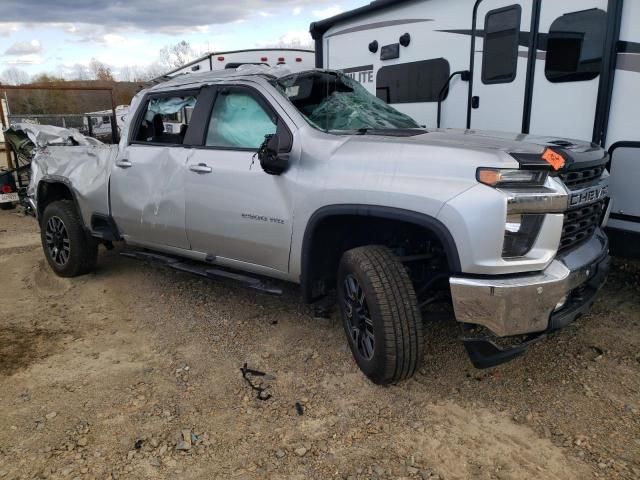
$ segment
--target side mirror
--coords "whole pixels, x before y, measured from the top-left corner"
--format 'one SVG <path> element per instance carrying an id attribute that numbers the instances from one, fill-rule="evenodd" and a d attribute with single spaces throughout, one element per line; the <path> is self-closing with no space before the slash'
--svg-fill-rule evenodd
<path id="1" fill-rule="evenodd" d="M 271 175 L 279 175 L 286 171 L 288 167 L 288 154 L 280 152 L 280 141 L 278 133 L 265 135 L 265 139 L 261 145 L 257 153 L 262 169 L 267 173 Z"/>

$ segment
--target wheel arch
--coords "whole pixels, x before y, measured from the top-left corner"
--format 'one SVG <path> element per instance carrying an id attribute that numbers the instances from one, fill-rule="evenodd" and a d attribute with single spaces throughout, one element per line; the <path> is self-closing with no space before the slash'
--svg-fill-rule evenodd
<path id="1" fill-rule="evenodd" d="M 76 195 L 71 183 L 68 178 L 52 175 L 43 177 L 38 183 L 36 198 L 37 199 L 36 210 L 37 219 L 41 219 L 47 205 L 58 200 L 67 199 L 72 201 L 78 213 L 84 228 L 86 229 Z"/>
<path id="2" fill-rule="evenodd" d="M 446 254 L 448 267 L 451 273 L 460 272 L 461 268 L 458 250 L 452 235 L 444 224 L 432 216 L 409 210 L 399 208 L 383 206 L 362 204 L 338 204 L 322 207 L 314 212 L 307 223 L 303 237 L 301 255 L 301 267 L 300 282 L 302 289 L 303 297 L 306 302 L 312 302 L 317 296 L 313 293 L 315 278 L 314 273 L 314 253 L 317 249 L 318 235 L 323 223 L 331 219 L 343 217 L 357 217 L 361 219 L 380 220 L 389 220 L 415 226 L 428 231 L 439 241 Z"/>

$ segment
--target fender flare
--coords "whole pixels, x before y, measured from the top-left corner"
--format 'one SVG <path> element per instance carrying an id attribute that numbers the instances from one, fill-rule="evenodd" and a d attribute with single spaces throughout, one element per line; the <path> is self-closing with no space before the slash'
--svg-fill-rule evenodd
<path id="1" fill-rule="evenodd" d="M 44 184 L 63 184 L 70 192 L 74 205 L 77 210 L 84 229 L 87 230 L 87 227 L 84 222 L 75 191 L 72 184 L 68 178 L 56 175 L 44 175 L 38 182 L 36 190 L 36 214 L 38 219 L 42 216 L 43 210 L 40 205 L 40 194 Z"/>
<path id="2" fill-rule="evenodd" d="M 441 243 L 446 253 L 448 266 L 451 273 L 457 273 L 461 271 L 460 259 L 455 241 L 449 230 L 442 222 L 431 216 L 413 211 L 399 208 L 364 204 L 337 204 L 319 208 L 312 214 L 307 223 L 303 237 L 301 257 L 301 270 L 300 281 L 305 299 L 311 299 L 311 286 L 308 278 L 311 262 L 311 248 L 315 232 L 320 222 L 329 217 L 348 215 L 381 218 L 406 222 L 425 228 L 431 231 Z"/>

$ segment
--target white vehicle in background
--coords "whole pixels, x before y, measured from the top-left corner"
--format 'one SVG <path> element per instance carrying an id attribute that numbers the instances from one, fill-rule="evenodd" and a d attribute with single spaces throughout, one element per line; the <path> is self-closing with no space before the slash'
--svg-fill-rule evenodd
<path id="1" fill-rule="evenodd" d="M 315 61 L 314 50 L 290 48 L 264 48 L 262 49 L 250 49 L 220 52 L 211 52 L 161 76 L 154 80 L 155 83 L 169 79 L 178 75 L 228 69 L 234 69 L 242 65 L 265 65 L 269 66 L 286 65 L 288 69 L 294 72 L 308 70 L 314 67 Z"/>
<path id="2" fill-rule="evenodd" d="M 89 112 L 85 114 L 86 116 L 83 121 L 86 130 L 90 132 L 90 136 L 98 137 L 111 135 L 112 131 L 112 126 L 111 121 L 113 113 L 112 110 L 103 110 L 101 111 Z M 120 132 L 123 126 L 129 109 L 129 105 L 120 105 L 115 108 L 116 114 L 116 121 L 117 131 Z"/>
<path id="3" fill-rule="evenodd" d="M 311 24 L 311 33 L 315 41 L 316 67 L 340 70 L 357 80 L 370 92 L 429 127 L 495 130 L 558 136 L 590 141 L 607 148 L 611 158 L 609 163 L 612 209 L 608 226 L 615 252 L 640 256 L 640 197 L 637 186 L 640 180 L 640 0 L 437 0 L 378 0 L 360 8 Z"/>

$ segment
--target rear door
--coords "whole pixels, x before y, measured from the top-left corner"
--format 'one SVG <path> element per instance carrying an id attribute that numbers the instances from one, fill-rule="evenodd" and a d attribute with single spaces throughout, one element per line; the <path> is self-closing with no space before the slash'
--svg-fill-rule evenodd
<path id="1" fill-rule="evenodd" d="M 186 165 L 193 152 L 188 146 L 189 111 L 196 103 L 199 92 L 176 92 L 149 96 L 140 108 L 138 117 L 131 120 L 136 123 L 127 147 L 120 152 L 111 174 L 110 185 L 111 211 L 121 233 L 127 241 L 144 245 L 190 249 L 185 226 L 185 194 L 184 181 Z"/>
<path id="2" fill-rule="evenodd" d="M 512 0 L 480 0 L 475 21 L 475 37 L 471 121 L 471 128 L 521 132 L 524 105 L 527 65 L 529 50 L 529 33 L 532 11 L 532 0 L 516 2 Z"/>
<path id="3" fill-rule="evenodd" d="M 607 0 L 568 0 L 560 2 L 556 0 L 543 0 L 541 5 L 538 50 L 538 58 L 534 80 L 530 131 L 537 134 L 558 136 L 588 140 L 592 140 L 607 24 Z"/>

